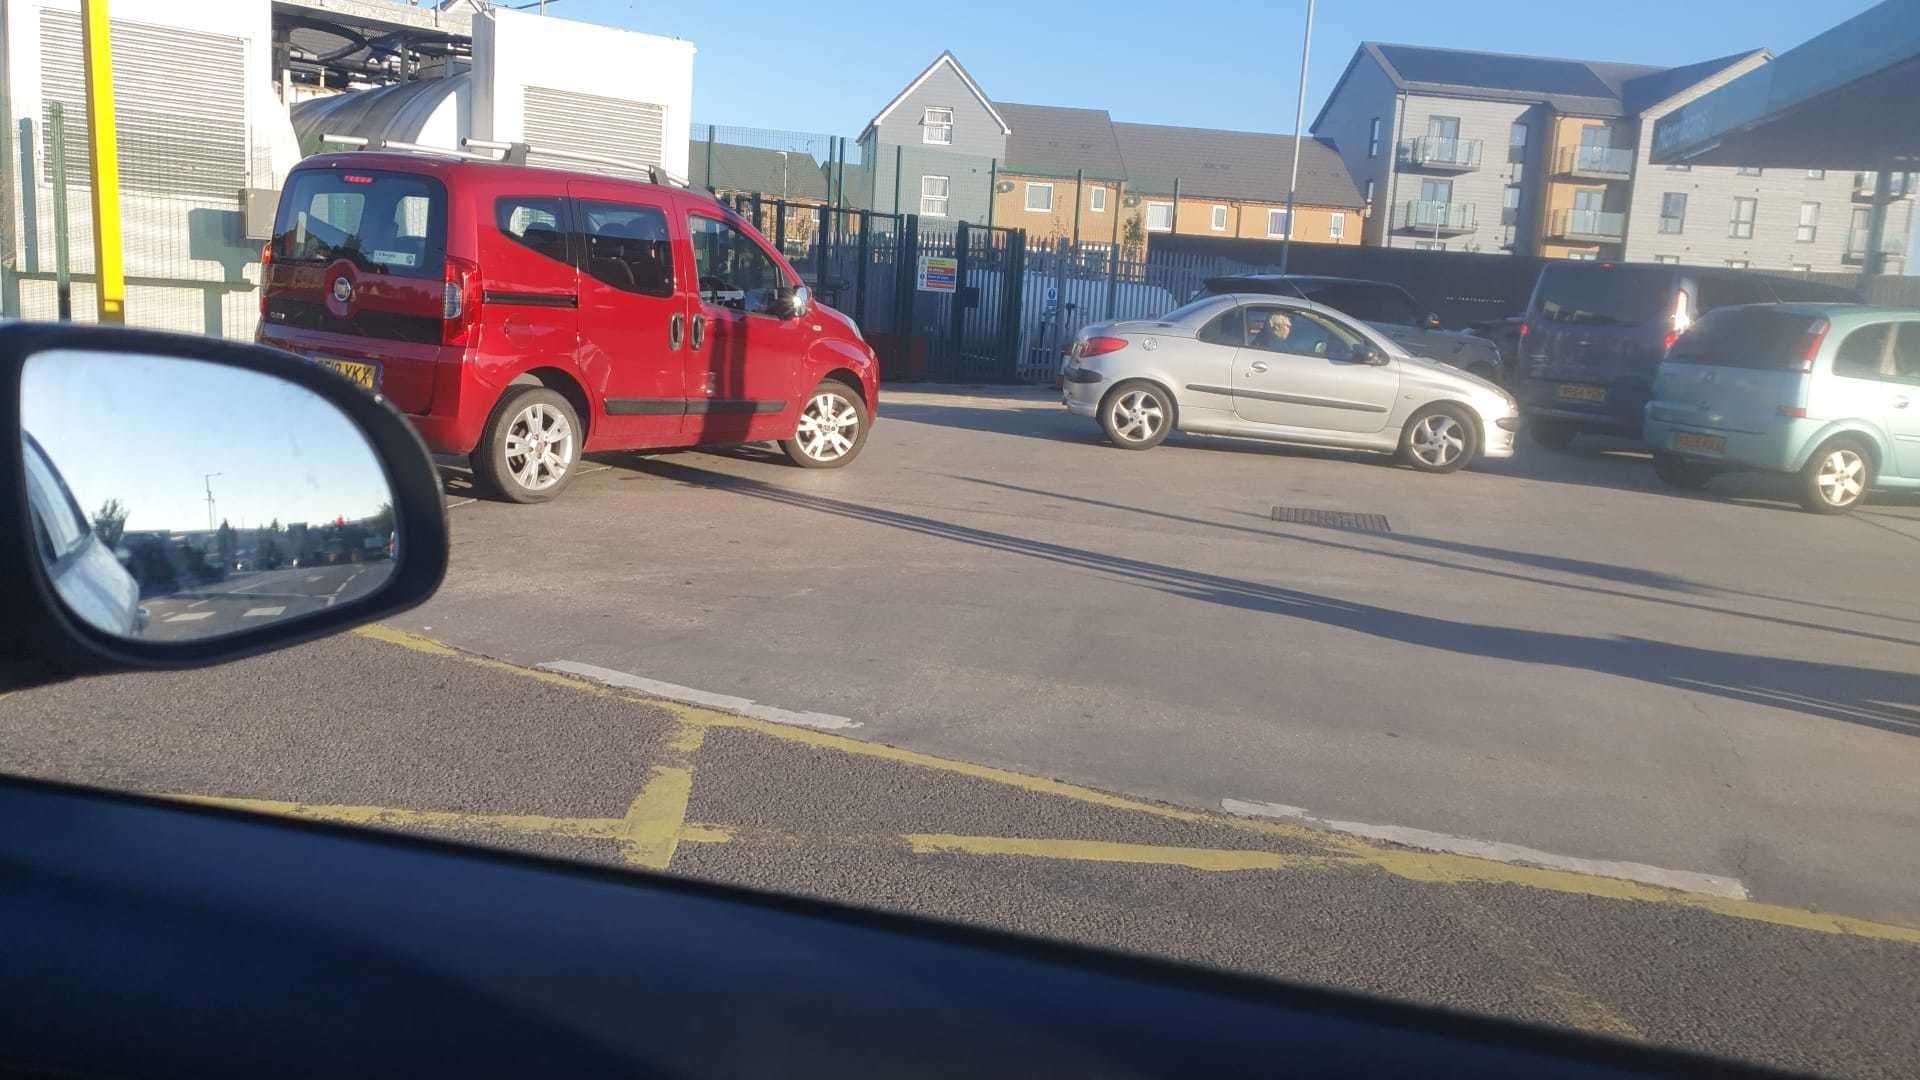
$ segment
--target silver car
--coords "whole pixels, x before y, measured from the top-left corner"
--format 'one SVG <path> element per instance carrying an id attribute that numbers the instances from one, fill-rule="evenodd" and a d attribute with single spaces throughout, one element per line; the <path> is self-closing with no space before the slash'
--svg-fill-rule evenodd
<path id="1" fill-rule="evenodd" d="M 1505 370 L 1499 346 L 1491 340 L 1465 332 L 1442 329 L 1437 315 L 1423 312 L 1406 290 L 1389 282 L 1306 274 L 1246 274 L 1211 278 L 1205 283 L 1204 294 L 1258 293 L 1302 298 L 1331 308 L 1364 324 L 1395 342 L 1411 354 L 1457 367 L 1489 381 L 1502 382 Z"/>
<path id="2" fill-rule="evenodd" d="M 1460 370 L 1414 356 L 1368 326 L 1321 304 L 1273 295 L 1241 293 L 1204 296 L 1158 319 L 1094 324 L 1082 330 L 1071 347 L 1064 375 L 1064 403 L 1074 414 L 1096 418 L 1117 446 L 1141 451 L 1157 445 L 1174 430 L 1394 453 L 1415 469 L 1431 472 L 1455 471 L 1482 457 L 1510 457 L 1520 422 L 1515 400 L 1497 385 Z"/>

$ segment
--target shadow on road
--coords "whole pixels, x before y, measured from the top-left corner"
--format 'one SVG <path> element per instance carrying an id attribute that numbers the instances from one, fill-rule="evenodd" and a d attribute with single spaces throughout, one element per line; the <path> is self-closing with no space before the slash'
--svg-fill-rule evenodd
<path id="1" fill-rule="evenodd" d="M 1920 675 L 1874 669 L 1705 649 L 1631 637 L 1604 638 L 1509 628 L 1431 617 L 1011 535 L 820 496 L 674 462 L 609 456 L 610 464 L 692 486 L 711 489 L 1106 575 L 1172 595 L 1292 618 L 1445 652 L 1588 671 L 1912 735 L 1920 732 Z"/>

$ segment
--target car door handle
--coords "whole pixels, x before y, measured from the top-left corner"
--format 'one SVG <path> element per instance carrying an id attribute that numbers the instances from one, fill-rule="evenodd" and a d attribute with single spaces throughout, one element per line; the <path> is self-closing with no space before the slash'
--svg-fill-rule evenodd
<path id="1" fill-rule="evenodd" d="M 1266 373 L 1269 369 L 1269 365 L 1261 361 L 1255 361 L 1250 364 L 1250 370 L 1255 373 Z"/>
<path id="2" fill-rule="evenodd" d="M 703 347 L 706 334 L 706 320 L 703 315 L 697 314 L 692 317 L 691 330 L 691 346 L 696 350 Z"/>
<path id="3" fill-rule="evenodd" d="M 669 321 L 669 350 L 680 350 L 684 334 L 684 316 L 680 313 L 673 313 Z"/>
<path id="4" fill-rule="evenodd" d="M 1893 408 L 1907 408 L 1910 403 L 1909 397 L 1901 396 L 1896 396 L 1893 400 Z"/>

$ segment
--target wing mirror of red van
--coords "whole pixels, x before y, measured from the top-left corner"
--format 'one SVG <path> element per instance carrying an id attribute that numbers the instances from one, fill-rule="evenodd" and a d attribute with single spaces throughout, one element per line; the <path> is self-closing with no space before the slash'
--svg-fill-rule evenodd
<path id="1" fill-rule="evenodd" d="M 781 310 L 786 317 L 793 318 L 803 317 L 811 311 L 812 297 L 810 289 L 802 284 L 782 291 Z"/>

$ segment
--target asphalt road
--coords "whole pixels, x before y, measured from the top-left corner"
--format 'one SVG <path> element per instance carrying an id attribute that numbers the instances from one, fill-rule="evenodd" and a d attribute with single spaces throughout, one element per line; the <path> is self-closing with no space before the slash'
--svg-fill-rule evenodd
<path id="1" fill-rule="evenodd" d="M 140 603 L 149 611 L 149 625 L 144 637 L 156 640 L 194 640 L 235 632 L 260 622 L 290 620 L 375 591 L 391 572 L 391 562 L 381 561 L 234 573 L 222 581 L 146 598 Z"/>
<path id="2" fill-rule="evenodd" d="M 1703 883 L 1771 901 L 1920 924 L 1920 500 L 1887 500 L 1840 520 L 1793 510 L 1784 483 L 1756 477 L 1722 479 L 1703 498 L 1659 489 L 1644 455 L 1622 444 L 1579 444 L 1567 455 L 1525 446 L 1513 461 L 1437 478 L 1358 456 L 1181 436 L 1148 453 L 1123 453 L 1045 397 L 889 393 L 862 459 L 839 472 L 798 471 L 763 450 L 607 457 L 557 502 L 540 509 L 454 500 L 454 573 L 439 597 L 395 624 L 516 664 L 578 664 L 847 721 L 853 735 L 1215 810 L 1228 805 L 1378 828 L 1393 836 L 1507 844 L 1582 862 L 1636 864 L 1647 879 Z M 1366 532 L 1274 521 L 1275 507 L 1384 515 L 1391 532 Z"/>
<path id="3" fill-rule="evenodd" d="M 1353 456 L 1182 438 L 1146 454 L 1122 453 L 1039 395 L 888 394 L 864 458 L 845 471 L 799 471 L 760 449 L 601 458 L 558 503 L 526 508 L 450 496 L 455 562 L 440 596 L 382 628 L 206 672 L 106 678 L 0 697 L 0 769 L 502 844 L 899 909 L 1838 1074 L 1908 1076 L 1920 1050 L 1910 1011 L 1920 983 L 1920 594 L 1920 503 L 1882 503 L 1838 521 L 1792 511 L 1779 483 L 1736 478 L 1697 498 L 1656 489 L 1645 458 L 1623 445 L 1585 446 L 1437 479 Z M 255 578 L 208 605 L 244 621 L 252 592 L 319 597 L 373 583 Z M 1387 532 L 1276 521 L 1274 509 L 1384 515 Z"/>
<path id="4" fill-rule="evenodd" d="M 1842 1076 L 1907 1076 L 1920 1048 L 1911 1016 L 1920 933 L 1754 903 L 1651 889 L 1608 879 L 1407 850 L 1303 826 L 1200 813 L 789 724 L 677 706 L 451 651 L 428 640 L 391 633 L 351 635 L 202 672 L 111 677 L 0 697 L 0 770 L 203 799 L 249 809 L 421 833 L 899 910 L 1287 979 Z"/>

